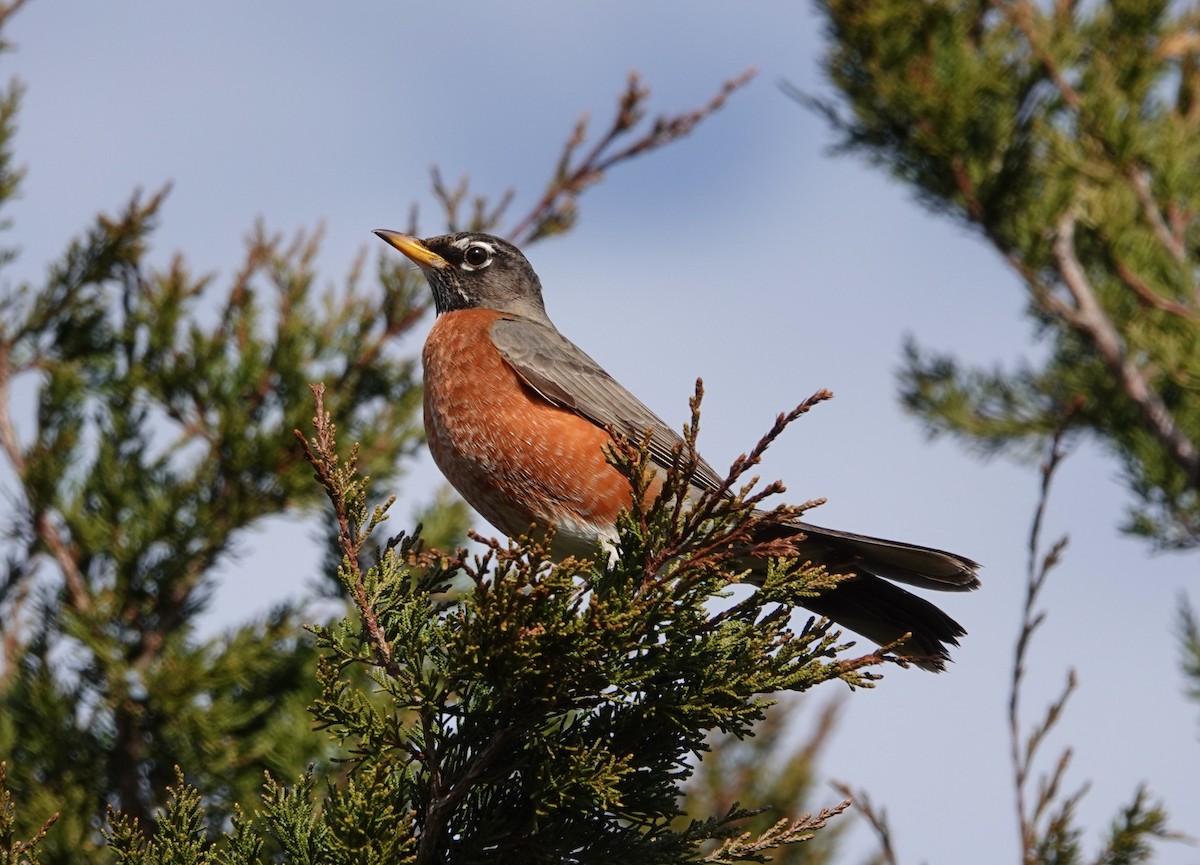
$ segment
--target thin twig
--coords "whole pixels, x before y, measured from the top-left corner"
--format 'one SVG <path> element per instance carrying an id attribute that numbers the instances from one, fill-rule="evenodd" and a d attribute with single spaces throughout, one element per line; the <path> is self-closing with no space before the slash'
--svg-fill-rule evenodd
<path id="1" fill-rule="evenodd" d="M 41 512 L 36 515 L 33 521 L 35 532 L 46 545 L 63 574 L 69 600 L 76 611 L 85 612 L 91 609 L 91 598 L 71 544 L 65 539 L 54 522 L 47 513 Z"/>
<path id="2" fill-rule="evenodd" d="M 886 865 L 898 865 L 898 859 L 893 845 L 890 825 L 888 821 L 886 809 L 881 808 L 877 809 L 867 794 L 862 790 L 853 791 L 846 783 L 834 782 L 832 786 L 840 794 L 853 801 L 857 810 L 869 824 L 879 843 L 881 861 Z"/>
<path id="3" fill-rule="evenodd" d="M 606 171 L 619 163 L 652 151 L 687 135 L 702 121 L 721 108 L 732 93 L 744 86 L 757 74 L 757 70 L 750 68 L 724 82 L 717 94 L 701 107 L 672 116 L 660 116 L 642 136 L 620 150 L 609 150 L 641 121 L 649 93 L 636 72 L 630 75 L 625 90 L 619 98 L 617 111 L 608 129 L 577 162 L 574 156 L 586 139 L 587 115 L 576 122 L 564 147 L 555 175 L 544 193 L 527 214 L 506 233 L 510 240 L 519 244 L 529 242 L 548 232 L 555 221 L 569 219 L 572 202 L 587 188 L 602 180 Z"/>
<path id="4" fill-rule="evenodd" d="M 497 761 L 503 758 L 512 761 L 511 745 L 516 737 L 516 731 L 506 726 L 495 731 L 488 743 L 475 757 L 466 764 L 462 772 L 448 781 L 439 774 L 435 780 L 431 775 L 431 791 L 415 859 L 417 865 L 436 861 L 440 854 L 444 854 L 442 833 L 450 817 L 464 798 L 492 775 Z"/>
<path id="5" fill-rule="evenodd" d="M 399 678 L 404 674 L 393 657 L 392 648 L 368 598 L 360 562 L 361 540 L 348 510 L 345 492 L 346 474 L 339 468 L 335 438 L 335 427 L 323 404 L 324 384 L 311 385 L 317 407 L 313 421 L 316 435 L 311 441 L 298 430 L 294 431 L 309 462 L 333 504 L 339 529 L 338 540 L 346 567 L 350 573 L 350 586 L 352 597 L 363 618 L 365 628 L 381 666 L 392 676 Z"/>
<path id="6" fill-rule="evenodd" d="M 993 0 L 992 6 L 996 9 L 1018 28 L 1025 37 L 1035 56 L 1045 69 L 1065 103 L 1073 109 L 1078 110 L 1082 104 L 1082 100 L 1078 92 L 1069 82 L 1053 56 L 1043 44 L 1034 29 L 1033 18 L 1041 14 L 1035 5 L 1025 0 Z"/>
<path id="7" fill-rule="evenodd" d="M 69 599 L 76 610 L 83 611 L 90 609 L 91 603 L 84 579 L 70 545 L 46 511 L 34 512 L 31 522 L 35 534 L 43 542 L 62 571 Z M 10 388 L 12 380 L 17 371 L 12 364 L 12 342 L 0 342 L 0 446 L 17 476 L 23 480 L 28 467 L 10 412 Z"/>
<path id="8" fill-rule="evenodd" d="M 703 523 L 712 517 L 713 512 L 720 502 L 731 493 L 733 487 L 750 469 L 759 464 L 764 453 L 785 430 L 788 426 L 821 402 L 834 398 L 832 391 L 823 388 L 811 395 L 786 414 L 779 414 L 770 430 L 764 434 L 749 453 L 740 455 L 734 460 L 720 487 L 706 494 L 706 500 L 692 510 L 690 520 L 684 532 L 693 532 Z M 747 500 L 746 505 L 751 508 L 763 498 L 783 491 L 783 485 L 776 482 L 767 486 L 761 493 L 751 500 Z"/>
<path id="9" fill-rule="evenodd" d="M 1164 298 L 1147 285 L 1143 279 L 1127 264 L 1113 255 L 1113 266 L 1119 278 L 1128 287 L 1146 304 L 1163 312 L 1180 317 L 1193 322 L 1200 323 L 1200 309 L 1191 307 L 1186 304 Z"/>
<path id="10" fill-rule="evenodd" d="M 1046 805 L 1044 790 L 1036 809 L 1029 811 L 1026 793 L 1029 775 L 1036 752 L 1047 731 L 1056 722 L 1075 687 L 1074 671 L 1069 671 L 1067 684 L 1058 700 L 1053 704 L 1040 725 L 1026 739 L 1022 736 L 1020 716 L 1020 696 L 1026 670 L 1026 660 L 1031 639 L 1044 620 L 1045 614 L 1037 610 L 1037 602 L 1049 574 L 1056 565 L 1067 542 L 1066 537 L 1059 539 L 1043 556 L 1041 538 L 1053 478 L 1066 454 L 1066 438 L 1072 419 L 1082 405 L 1077 399 L 1068 408 L 1051 438 L 1046 460 L 1042 466 L 1039 493 L 1029 535 L 1026 589 L 1021 628 L 1016 644 L 1010 688 L 1008 715 L 1011 757 L 1017 811 L 1024 862 L 1032 862 L 1037 816 L 1043 812 Z M 1055 789 L 1065 770 L 1069 754 L 1065 754 L 1049 782 Z"/>

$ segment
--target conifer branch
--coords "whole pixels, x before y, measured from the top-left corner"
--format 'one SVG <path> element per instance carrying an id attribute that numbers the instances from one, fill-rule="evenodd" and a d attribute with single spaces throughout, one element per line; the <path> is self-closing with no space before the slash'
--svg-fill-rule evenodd
<path id="1" fill-rule="evenodd" d="M 1172 231 L 1164 218 L 1151 189 L 1149 172 L 1142 166 L 1131 165 L 1126 168 L 1125 173 L 1136 195 L 1145 217 L 1158 241 L 1177 263 L 1184 265 L 1187 261 L 1187 251 L 1184 239 Z"/>
<path id="2" fill-rule="evenodd" d="M 852 803 L 848 797 L 836 805 L 823 809 L 815 815 L 807 812 L 794 819 L 782 819 L 761 834 L 744 833 L 727 839 L 716 849 L 701 861 L 715 865 L 731 865 L 738 862 L 751 861 L 766 861 L 762 854 L 770 850 L 811 840 L 815 831 L 825 827 L 830 819 L 844 812 Z"/>
<path id="3" fill-rule="evenodd" d="M 1073 327 L 1087 336 L 1130 400 L 1138 409 L 1148 427 L 1195 488 L 1200 492 L 1200 451 L 1178 425 L 1173 415 L 1126 349 L 1122 338 L 1112 320 L 1104 310 L 1084 269 L 1076 255 L 1074 242 L 1076 217 L 1072 208 L 1064 212 L 1056 228 L 1053 247 L 1055 258 L 1064 283 L 1075 303 L 1069 304 L 1047 298 L 1053 308 Z"/>
<path id="4" fill-rule="evenodd" d="M 463 176 L 453 186 L 446 183 L 437 165 L 430 169 L 433 195 L 441 209 L 449 231 L 486 231 L 503 235 L 520 246 L 569 230 L 577 218 L 577 201 L 586 190 L 605 179 L 608 171 L 625 162 L 678 141 L 691 133 L 698 125 L 723 107 L 730 96 L 748 84 L 758 72 L 751 67 L 723 82 L 717 92 L 703 106 L 671 115 L 660 115 L 631 142 L 646 114 L 650 91 L 636 71 L 630 74 L 608 127 L 585 152 L 581 152 L 588 139 L 589 115 L 585 113 L 574 124 L 560 152 L 553 175 L 542 194 L 529 210 L 508 229 L 500 227 L 515 197 L 514 189 L 506 190 L 494 204 L 484 196 L 471 196 L 467 177 Z M 415 207 L 409 221 L 409 233 L 417 233 L 417 215 Z"/>
<path id="5" fill-rule="evenodd" d="M 35 865 L 39 860 L 37 849 L 53 825 L 58 821 L 60 814 L 56 812 L 44 821 L 29 838 L 20 841 L 16 835 L 16 826 L 17 806 L 8 787 L 7 776 L 8 762 L 0 759 L 0 863 L 7 865 Z M 0 19 L 4 13 L 0 8 Z"/>
<path id="6" fill-rule="evenodd" d="M 618 99 L 617 111 L 608 128 L 582 157 L 576 155 L 587 139 L 588 118 L 586 114 L 577 121 L 562 151 L 557 169 L 546 190 L 530 211 L 505 233 L 508 238 L 519 245 L 559 232 L 572 225 L 576 217 L 575 202 L 580 194 L 603 179 L 607 171 L 621 163 L 664 146 L 687 136 L 701 122 L 724 106 L 727 98 L 755 77 L 757 70 L 750 68 L 724 82 L 717 93 L 703 106 L 671 116 L 659 116 L 640 137 L 618 149 L 614 146 L 634 130 L 644 117 L 650 92 L 636 72 L 630 74 L 624 91 Z"/>
<path id="7" fill-rule="evenodd" d="M 34 533 L 45 545 L 62 572 L 69 599 L 76 610 L 84 613 L 90 608 L 91 602 L 75 553 L 46 510 L 34 510 L 31 521 Z M 28 468 L 11 415 L 11 383 L 18 370 L 12 363 L 13 341 L 0 324 L 0 448 L 18 477 L 23 479 Z M 0 10 L 0 20 L 22 4 L 18 3 L 5 10 Z"/>
<path id="8" fill-rule="evenodd" d="M 747 515 L 747 520 L 740 525 L 734 535 L 728 538 L 714 538 L 709 548 L 697 550 L 696 555 L 702 558 L 715 552 L 725 543 L 741 546 L 759 557 L 786 556 L 790 547 L 785 543 L 775 547 L 768 546 L 769 542 L 751 540 L 757 528 L 766 524 L 777 525 L 799 518 L 807 509 L 820 504 L 823 500 L 813 500 L 800 505 L 780 505 L 765 513 L 757 511 L 758 506 L 768 498 L 785 492 L 785 486 L 777 481 L 768 483 L 755 492 L 751 489 L 758 479 L 753 479 L 735 496 L 734 489 L 752 468 L 759 465 L 765 452 L 790 425 L 817 405 L 833 397 L 832 391 L 821 389 L 803 401 L 789 412 L 779 414 L 771 428 L 764 434 L 750 451 L 735 458 L 721 483 L 714 489 L 705 491 L 695 503 L 679 496 L 674 504 L 673 517 L 677 520 L 682 516 L 685 503 L 689 505 L 688 515 L 682 522 L 680 537 L 695 536 L 704 524 L 712 520 L 722 508 L 733 506 Z M 690 401 L 691 421 L 686 431 L 684 452 L 675 460 L 680 472 L 689 479 L 696 468 L 699 460 L 696 442 L 699 432 L 699 412 L 704 392 L 702 381 L 698 378 Z M 661 563 L 669 561 L 679 554 L 677 550 L 664 549 L 659 558 Z"/>
<path id="9" fill-rule="evenodd" d="M 787 544 L 755 543 L 748 529 L 775 513 L 755 514 L 751 484 L 720 498 L 700 523 L 676 504 L 689 496 L 693 455 L 681 451 L 660 495 L 648 503 L 642 495 L 623 525 L 612 561 L 551 560 L 550 538 L 482 539 L 486 553 L 469 563 L 461 554 L 449 560 L 475 583 L 454 608 L 436 608 L 423 593 L 441 578 L 436 574 L 414 581 L 402 561 L 431 565 L 437 553 L 395 555 L 393 542 L 365 575 L 355 564 L 377 519 L 363 520 L 366 480 L 355 476 L 353 461 L 337 462 L 333 427 L 317 387 L 316 435 L 304 445 L 339 519 L 343 578 L 360 609 L 363 637 L 316 629 L 326 656 L 318 719 L 352 742 L 356 762 L 365 768 L 399 760 L 405 767 L 404 807 L 411 809 L 415 862 L 434 863 L 463 850 L 560 858 L 564 851 L 606 862 L 620 849 L 625 859 L 662 842 L 684 852 L 707 840 L 724 842 L 712 862 L 755 860 L 766 850 L 803 841 L 844 806 L 779 822 L 765 831 L 733 833 L 748 811 L 696 822 L 685 833 L 666 832 L 677 806 L 671 792 L 684 777 L 684 759 L 701 753 L 704 735 L 716 729 L 743 736 L 762 715 L 761 694 L 806 689 L 834 678 L 859 687 L 873 678 L 861 668 L 886 660 L 881 654 L 843 661 L 826 625 L 791 630 L 792 605 L 826 577 L 789 560 Z M 708 603 L 736 578 L 736 562 L 747 550 L 779 553 L 763 587 L 733 617 L 708 610 Z M 377 668 L 371 678 L 395 703 L 382 714 L 347 687 L 347 671 L 364 662 Z M 612 459 L 633 483 L 645 483 L 650 441 L 614 446 Z M 750 454 L 736 462 L 729 490 L 783 429 L 818 399 L 780 419 Z M 687 440 L 694 443 L 699 411 L 698 396 Z M 387 645 L 391 662 L 380 662 L 381 645 Z M 663 561 L 660 550 L 672 550 L 674 561 Z"/>
<path id="10" fill-rule="evenodd" d="M 1077 90 L 1068 80 L 1051 51 L 1045 46 L 1036 29 L 1035 22 L 1045 19 L 1040 10 L 1029 0 L 991 0 L 993 6 L 1013 23 L 1024 36 L 1034 55 L 1050 77 L 1064 102 L 1077 112 L 1082 106 L 1082 100 Z"/>
<path id="11" fill-rule="evenodd" d="M 1123 283 L 1133 291 L 1143 303 L 1158 310 L 1190 321 L 1195 324 L 1200 324 L 1200 309 L 1165 298 L 1155 291 L 1124 261 L 1114 256 L 1113 261 L 1114 270 Z"/>
<path id="12" fill-rule="evenodd" d="M 1031 639 L 1045 620 L 1045 614 L 1037 609 L 1038 600 L 1050 573 L 1058 563 L 1067 543 L 1066 537 L 1058 540 L 1044 553 L 1041 538 L 1053 478 L 1066 454 L 1066 439 L 1073 415 L 1082 406 L 1077 401 L 1064 415 L 1050 439 L 1046 459 L 1042 466 L 1039 493 L 1029 535 L 1026 589 L 1021 627 L 1015 648 L 1009 695 L 1008 716 L 1010 755 L 1024 863 L 1034 865 L 1040 823 L 1055 800 L 1070 761 L 1070 749 L 1064 750 L 1052 772 L 1040 781 L 1035 804 L 1031 807 L 1027 799 L 1029 780 L 1034 762 L 1047 733 L 1058 723 L 1066 704 L 1076 687 L 1075 670 L 1069 670 L 1066 685 L 1038 723 L 1028 735 L 1022 735 L 1021 697 Z M 1086 785 L 1066 801 L 1060 814 L 1065 818 L 1086 790 Z"/>
<path id="13" fill-rule="evenodd" d="M 362 532 L 361 528 L 365 504 L 362 482 L 353 480 L 357 469 L 357 445 L 344 465 L 340 460 L 336 447 L 336 428 L 324 406 L 325 385 L 315 384 L 311 386 L 316 406 L 313 422 L 316 435 L 310 439 L 298 430 L 294 431 L 308 461 L 333 505 L 338 527 L 337 539 L 343 555 L 342 565 L 351 596 L 361 616 L 379 662 L 392 676 L 400 677 L 403 673 L 395 663 L 390 642 L 376 616 L 371 599 L 368 595 L 361 565 L 362 545 L 373 526 L 383 519 L 383 512 L 391 502 L 377 510 Z"/>

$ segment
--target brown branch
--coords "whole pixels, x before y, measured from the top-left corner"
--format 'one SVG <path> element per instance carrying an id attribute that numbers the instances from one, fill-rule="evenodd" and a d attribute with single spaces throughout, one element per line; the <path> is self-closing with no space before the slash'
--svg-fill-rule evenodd
<path id="1" fill-rule="evenodd" d="M 974 185 L 970 179 L 961 156 L 956 154 L 951 159 L 951 170 L 956 186 L 963 198 L 965 207 L 970 218 L 981 225 L 986 225 L 986 215 L 978 199 Z"/>
<path id="2" fill-rule="evenodd" d="M 466 766 L 463 772 L 448 783 L 444 782 L 431 784 L 431 796 L 415 859 L 417 865 L 436 861 L 441 852 L 442 833 L 451 815 L 466 795 L 492 775 L 496 761 L 503 756 L 509 756 L 509 747 L 517 734 L 512 728 L 506 727 L 496 731 L 486 746 Z"/>
<path id="3" fill-rule="evenodd" d="M 1192 54 L 1200 53 L 1200 34 L 1194 30 L 1184 29 L 1161 39 L 1155 52 L 1156 59 L 1176 60 Z"/>
<path id="4" fill-rule="evenodd" d="M 1066 104 L 1077 111 L 1081 108 L 1082 100 L 1078 92 L 1067 80 L 1056 60 L 1042 43 L 1034 29 L 1033 18 L 1041 14 L 1035 5 L 1027 0 L 1018 0 L 1014 3 L 1009 0 L 993 0 L 992 5 L 1021 31 L 1038 61 L 1042 64 Z"/>
<path id="5" fill-rule="evenodd" d="M 673 116 L 660 116 L 646 133 L 622 149 L 610 152 L 610 148 L 640 122 L 649 93 L 636 72 L 630 74 L 625 90 L 619 98 L 617 111 L 608 129 L 580 160 L 575 161 L 575 155 L 586 139 L 587 115 L 577 121 L 565 145 L 554 177 L 544 193 L 526 216 L 519 220 L 506 235 L 517 244 L 526 243 L 545 234 L 556 217 L 568 217 L 571 204 L 584 190 L 602 180 L 606 171 L 619 163 L 659 148 L 689 134 L 698 124 L 723 106 L 730 95 L 745 85 L 757 74 L 757 70 L 750 68 L 724 82 L 718 92 L 702 107 Z"/>
<path id="6" fill-rule="evenodd" d="M 725 477 L 694 499 L 685 490 L 701 462 L 695 447 L 699 426 L 699 408 L 703 393 L 702 381 L 698 379 L 694 396 L 690 399 L 691 419 L 685 430 L 684 443 L 676 454 L 671 474 L 687 482 L 673 500 L 671 522 L 680 527 L 673 539 L 658 550 L 646 564 L 647 580 L 668 578 L 665 567 L 685 552 L 691 562 L 720 557 L 721 551 L 736 548 L 755 558 L 786 557 L 794 553 L 794 540 L 756 540 L 753 530 L 768 524 L 778 525 L 799 519 L 805 511 L 819 502 L 807 502 L 802 505 L 781 505 L 769 511 L 760 512 L 755 509 L 765 498 L 784 492 L 784 486 L 777 480 L 752 493 L 753 481 L 735 495 L 733 488 L 747 472 L 760 462 L 763 454 L 788 426 L 821 402 L 833 397 L 832 391 L 820 389 L 789 412 L 778 415 L 772 428 L 762 437 L 751 451 L 736 458 Z M 730 531 L 709 535 L 700 530 L 704 524 L 714 519 L 722 508 L 732 508 L 742 515 Z M 638 450 L 625 441 L 628 457 Z M 665 491 L 675 486 L 669 482 L 663 487 Z M 687 517 L 682 516 L 685 505 L 688 509 Z"/>
<path id="7" fill-rule="evenodd" d="M 471 202 L 471 212 L 466 222 L 460 220 L 459 211 L 469 192 L 468 179 L 464 175 L 455 187 L 451 188 L 444 182 L 439 167 L 435 165 L 430 168 L 433 193 L 445 214 L 448 231 L 452 232 L 468 230 L 473 231 L 491 231 L 498 225 L 515 197 L 514 189 L 505 190 L 496 204 L 490 207 L 486 196 L 475 196 Z M 414 203 L 410 219 L 410 233 L 416 233 L 417 209 Z"/>
<path id="8" fill-rule="evenodd" d="M 733 463 L 730 469 L 728 486 L 735 482 L 752 467 L 759 464 L 764 453 L 786 429 L 790 425 L 820 403 L 833 398 L 833 392 L 826 388 L 821 388 L 800 403 L 788 413 L 780 413 L 769 431 L 761 437 L 749 454 L 739 456 Z"/>
<path id="9" fill-rule="evenodd" d="M 1074 238 L 1076 219 L 1073 211 L 1067 210 L 1058 224 L 1054 244 L 1054 255 L 1063 281 L 1074 302 L 1074 306 L 1049 297 L 1045 298 L 1068 324 L 1089 339 L 1106 365 L 1117 379 L 1126 395 L 1139 410 L 1148 429 L 1160 442 L 1169 456 L 1184 473 L 1191 485 L 1200 488 L 1200 451 L 1179 427 L 1170 411 L 1127 352 L 1119 332 L 1100 304 L 1093 287 L 1075 253 Z"/>
<path id="10" fill-rule="evenodd" d="M 10 404 L 10 389 L 11 381 L 16 372 L 12 365 L 12 343 L 3 340 L 0 344 L 0 447 L 19 476 L 24 474 L 26 464 L 21 450 L 18 436 L 9 410 Z"/>
<path id="11" fill-rule="evenodd" d="M 1114 257 L 1113 262 L 1114 268 L 1119 278 L 1146 304 L 1164 312 L 1195 322 L 1200 322 L 1200 311 L 1182 303 L 1165 298 L 1149 287 L 1133 269 L 1123 261 Z"/>
<path id="12" fill-rule="evenodd" d="M 1170 202 L 1166 208 L 1166 216 L 1172 235 L 1178 239 L 1180 244 L 1186 245 L 1186 235 L 1194 220 L 1195 212 L 1174 202 Z M 1200 293 L 1193 295 L 1200 303 Z"/>
<path id="13" fill-rule="evenodd" d="M 16 658 L 21 645 L 21 628 L 24 608 L 31 588 L 28 571 L 15 579 L 16 585 L 5 616 L 7 621 L 0 626 L 0 633 L 3 633 L 2 647 L 0 647 L 0 689 L 9 682 L 16 672 Z"/>
<path id="14" fill-rule="evenodd" d="M 1186 262 L 1187 254 L 1183 239 L 1175 235 L 1165 220 L 1155 200 L 1151 189 L 1148 171 L 1142 167 L 1129 166 L 1125 172 L 1136 194 L 1145 216 L 1159 242 L 1178 263 Z"/>
<path id="15" fill-rule="evenodd" d="M 62 571 L 69 599 L 77 611 L 87 611 L 91 606 L 91 599 L 77 561 L 69 545 L 47 513 L 39 511 L 33 516 L 32 525 L 35 534 L 46 546 Z M 10 412 L 10 388 L 12 380 L 17 371 L 12 364 L 12 342 L 4 340 L 0 342 L 0 446 L 22 484 L 28 468 Z M 0 18 L 22 5 L 17 2 L 6 9 L 0 9 Z"/>
<path id="16" fill-rule="evenodd" d="M 700 525 L 711 518 L 718 504 L 731 493 L 733 487 L 750 469 L 759 464 L 764 453 L 785 430 L 788 426 L 820 403 L 833 398 L 832 391 L 822 388 L 807 398 L 786 414 L 780 413 L 769 431 L 763 435 L 749 453 L 740 455 L 733 461 L 724 480 L 716 489 L 706 492 L 699 506 L 693 508 L 689 521 L 684 526 L 683 533 L 688 534 L 696 532 Z M 778 482 L 770 484 L 756 496 L 743 502 L 750 510 L 764 498 L 784 491 L 783 485 Z M 798 510 L 797 517 L 803 512 L 803 506 L 789 506 Z M 697 394 L 701 393 L 699 381 L 697 382 Z"/>
<path id="17" fill-rule="evenodd" d="M 85 612 L 91 609 L 91 598 L 86 588 L 86 584 L 71 546 L 62 535 L 47 513 L 41 512 L 36 515 L 33 522 L 36 535 L 45 543 L 52 556 L 62 571 L 69 599 L 76 611 Z"/>
<path id="18" fill-rule="evenodd" d="M 28 0 L 10 0 L 10 2 L 0 4 L 0 27 L 3 27 L 9 17 L 21 9 Z"/>

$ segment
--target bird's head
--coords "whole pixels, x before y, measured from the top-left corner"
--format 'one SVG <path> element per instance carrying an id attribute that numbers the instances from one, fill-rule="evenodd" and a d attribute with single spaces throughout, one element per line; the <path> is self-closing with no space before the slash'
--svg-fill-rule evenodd
<path id="1" fill-rule="evenodd" d="M 545 318 L 540 282 L 530 263 L 517 247 L 500 238 L 485 233 L 465 232 L 420 239 L 391 230 L 376 230 L 375 234 L 402 253 L 419 266 L 428 280 L 438 314 L 457 310 L 483 308 L 534 318 Z"/>

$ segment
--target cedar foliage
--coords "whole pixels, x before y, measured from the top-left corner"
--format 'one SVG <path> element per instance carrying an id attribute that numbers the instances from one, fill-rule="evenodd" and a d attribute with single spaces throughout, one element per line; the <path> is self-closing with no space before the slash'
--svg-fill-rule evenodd
<path id="1" fill-rule="evenodd" d="M 909 344 L 900 383 L 906 404 L 934 434 L 950 434 L 982 452 L 1035 457 L 1074 401 L 1071 432 L 1091 435 L 1117 458 L 1132 499 L 1126 529 L 1165 549 L 1192 549 L 1200 544 L 1200 252 L 1200 115 L 1200 8 L 1164 0 L 1107 0 L 1101 3 L 937 0 L 821 0 L 831 43 L 823 64 L 839 95 L 837 100 L 805 99 L 830 119 L 844 149 L 865 154 L 910 187 L 923 204 L 968 226 L 992 245 L 1026 285 L 1030 320 L 1049 357 L 1043 362 L 1023 361 L 1011 370 L 969 368 L 945 353 Z"/>

